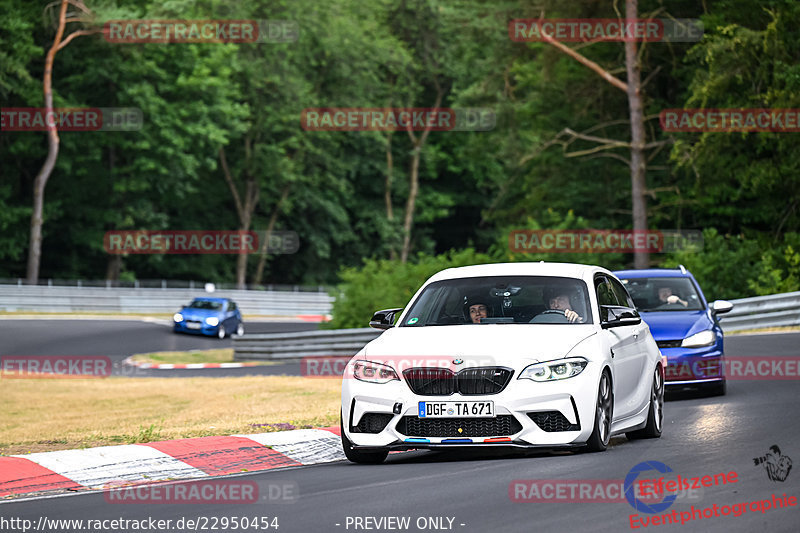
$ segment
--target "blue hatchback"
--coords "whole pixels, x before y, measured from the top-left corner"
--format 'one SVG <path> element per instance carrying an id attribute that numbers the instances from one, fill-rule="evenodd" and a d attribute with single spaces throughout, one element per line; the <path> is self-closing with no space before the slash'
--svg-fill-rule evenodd
<path id="1" fill-rule="evenodd" d="M 708 304 L 693 275 L 681 265 L 679 269 L 650 269 L 617 271 L 613 272 L 623 283 L 633 299 L 642 318 L 648 325 L 659 348 L 668 361 L 665 380 L 665 384 L 672 389 L 683 387 L 702 387 L 722 396 L 726 390 L 723 361 L 724 354 L 723 335 L 717 316 L 732 310 L 733 304 L 721 299 Z"/>
<path id="2" fill-rule="evenodd" d="M 174 332 L 193 333 L 219 337 L 221 339 L 233 333 L 239 336 L 244 334 L 243 319 L 236 303 L 228 298 L 195 298 L 189 305 L 185 306 L 173 316 Z"/>

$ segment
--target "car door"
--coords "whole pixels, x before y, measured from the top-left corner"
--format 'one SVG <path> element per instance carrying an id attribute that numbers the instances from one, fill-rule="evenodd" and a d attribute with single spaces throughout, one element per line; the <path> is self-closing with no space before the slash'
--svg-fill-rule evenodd
<path id="1" fill-rule="evenodd" d="M 633 402 L 641 404 L 649 402 L 651 381 L 650 377 L 650 368 L 648 364 L 648 349 L 646 343 L 648 336 L 648 326 L 643 320 L 639 324 L 630 326 L 634 340 L 635 363 L 631 364 L 637 376 L 637 387 L 633 394 L 634 398 Z M 620 304 L 635 310 L 635 303 L 625 287 L 616 279 L 608 276 L 608 280 Z"/>
<path id="2" fill-rule="evenodd" d="M 640 378 L 641 357 L 637 348 L 637 340 L 634 334 L 641 325 L 634 326 L 630 325 L 624 325 L 603 329 L 602 334 L 611 351 L 614 370 L 614 419 L 619 420 L 635 414 L 639 407 L 636 396 Z M 608 312 L 602 308 L 603 305 L 622 306 L 628 306 L 628 301 L 620 302 L 609 278 L 604 275 L 597 275 L 595 279 L 595 286 L 599 308 L 598 310 L 601 322 L 608 320 Z"/>

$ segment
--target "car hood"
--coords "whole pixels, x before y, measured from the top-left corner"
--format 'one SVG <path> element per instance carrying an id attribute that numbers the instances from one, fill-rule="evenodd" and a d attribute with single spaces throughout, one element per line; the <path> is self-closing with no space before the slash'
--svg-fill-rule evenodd
<path id="1" fill-rule="evenodd" d="M 494 365 L 515 367 L 519 365 L 562 358 L 568 355 L 575 346 L 596 333 L 594 325 L 548 325 L 544 324 L 530 325 L 491 324 L 487 325 L 466 325 L 414 327 L 396 327 L 388 330 L 367 345 L 360 355 L 364 358 L 375 362 L 398 363 L 400 367 L 421 366 L 446 366 L 454 359 L 462 359 L 465 366 L 490 366 Z"/>
<path id="2" fill-rule="evenodd" d="M 650 312 L 642 312 L 641 315 L 643 319 L 648 325 L 655 340 L 678 340 L 701 331 L 713 328 L 713 323 L 705 310 L 699 310 L 697 311 L 672 311 Z"/>
<path id="3" fill-rule="evenodd" d="M 184 319 L 194 320 L 195 319 L 201 320 L 210 317 L 218 317 L 222 315 L 222 311 L 216 310 L 211 310 L 185 307 L 180 310 L 180 312 L 184 317 Z"/>

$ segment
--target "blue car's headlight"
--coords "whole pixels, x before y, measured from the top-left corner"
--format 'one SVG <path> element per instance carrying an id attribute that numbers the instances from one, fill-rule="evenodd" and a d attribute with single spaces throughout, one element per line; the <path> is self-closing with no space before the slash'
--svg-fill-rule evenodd
<path id="1" fill-rule="evenodd" d="M 387 383 L 399 379 L 394 369 L 388 365 L 367 361 L 356 361 L 353 366 L 353 375 L 357 380 L 374 383 Z"/>
<path id="2" fill-rule="evenodd" d="M 520 374 L 518 379 L 528 379 L 539 382 L 553 381 L 573 377 L 581 373 L 588 364 L 586 359 L 579 357 L 564 359 L 533 364 L 525 368 Z"/>
<path id="3" fill-rule="evenodd" d="M 209 317 L 205 319 L 206 324 L 213 327 L 219 325 L 219 319 L 216 317 Z"/>
<path id="4" fill-rule="evenodd" d="M 700 347 L 713 345 L 716 341 L 716 333 L 712 330 L 705 330 L 690 336 L 684 339 L 681 344 L 682 347 Z"/>
<path id="5" fill-rule="evenodd" d="M 175 313 L 173 316 L 174 323 L 175 322 L 182 322 L 184 319 L 183 315 L 180 313 Z"/>

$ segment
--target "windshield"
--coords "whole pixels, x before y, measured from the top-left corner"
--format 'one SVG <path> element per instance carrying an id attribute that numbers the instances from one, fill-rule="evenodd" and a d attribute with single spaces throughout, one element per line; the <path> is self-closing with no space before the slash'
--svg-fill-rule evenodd
<path id="1" fill-rule="evenodd" d="M 221 302 L 205 300 L 193 300 L 189 306 L 190 308 L 199 309 L 209 310 L 213 310 L 217 311 L 222 309 L 222 304 Z"/>
<path id="2" fill-rule="evenodd" d="M 656 278 L 647 278 L 625 279 L 621 280 L 633 299 L 639 311 L 676 311 L 703 310 L 704 306 L 698 293 L 691 279 L 683 277 L 660 277 Z"/>
<path id="3" fill-rule="evenodd" d="M 572 278 L 531 276 L 497 276 L 453 279 L 434 282 L 427 286 L 411 306 L 400 327 L 411 327 L 453 325 L 518 324 L 540 323 L 559 324 L 591 324 L 592 318 L 586 285 L 583 281 Z M 575 312 L 579 318 L 570 320 Z"/>

